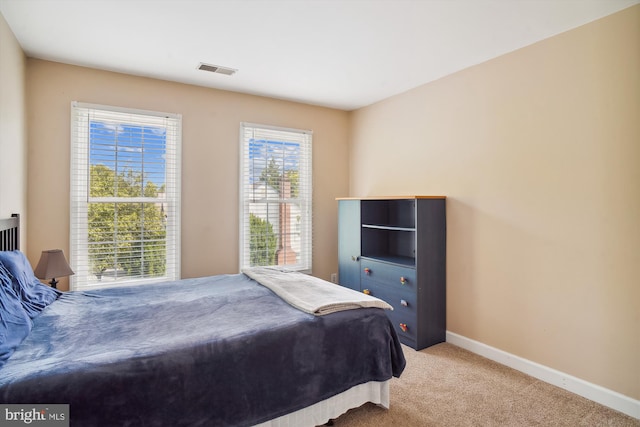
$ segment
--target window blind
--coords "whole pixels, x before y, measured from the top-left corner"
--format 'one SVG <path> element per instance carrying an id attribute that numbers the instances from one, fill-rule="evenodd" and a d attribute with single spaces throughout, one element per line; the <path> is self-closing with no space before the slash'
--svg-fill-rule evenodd
<path id="1" fill-rule="evenodd" d="M 162 113 L 72 102 L 71 120 L 71 199 L 70 262 L 75 273 L 71 278 L 71 288 L 75 289 L 174 280 L 180 278 L 180 181 L 181 115 Z"/>
<path id="2" fill-rule="evenodd" d="M 241 123 L 240 132 L 241 159 L 240 172 L 240 267 L 281 265 L 291 269 L 310 273 L 312 268 L 312 131 L 291 129 L 245 123 Z"/>

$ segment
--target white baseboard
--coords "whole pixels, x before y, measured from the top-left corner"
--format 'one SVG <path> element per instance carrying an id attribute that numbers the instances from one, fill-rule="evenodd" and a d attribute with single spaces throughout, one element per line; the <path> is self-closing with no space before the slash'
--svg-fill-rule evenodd
<path id="1" fill-rule="evenodd" d="M 567 374 L 476 341 L 449 331 L 446 331 L 446 338 L 447 342 L 529 375 L 533 377 L 574 393 L 640 420 L 640 401 L 616 392 Z"/>

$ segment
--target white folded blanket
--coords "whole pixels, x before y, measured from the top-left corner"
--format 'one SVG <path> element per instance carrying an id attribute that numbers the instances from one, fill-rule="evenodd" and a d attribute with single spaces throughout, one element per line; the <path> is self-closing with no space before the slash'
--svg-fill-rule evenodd
<path id="1" fill-rule="evenodd" d="M 367 307 L 375 307 L 392 310 L 392 306 L 377 298 L 326 281 L 303 273 L 271 267 L 254 267 L 241 270 L 244 274 L 271 290 L 294 307 L 311 314 L 318 315 L 323 315 L 339 311 Z"/>

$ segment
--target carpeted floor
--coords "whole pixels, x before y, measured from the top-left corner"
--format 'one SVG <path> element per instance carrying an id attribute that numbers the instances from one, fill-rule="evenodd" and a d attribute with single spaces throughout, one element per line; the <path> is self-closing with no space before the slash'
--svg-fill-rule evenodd
<path id="1" fill-rule="evenodd" d="M 444 343 L 417 352 L 405 346 L 404 350 L 408 365 L 401 377 L 392 379 L 390 389 L 391 399 L 389 411 L 370 404 L 351 410 L 334 421 L 334 427 L 395 426 L 402 427 L 461 426 L 605 426 L 610 427 L 627 426 L 640 427 L 640 421 L 559 388 L 450 344 Z"/>

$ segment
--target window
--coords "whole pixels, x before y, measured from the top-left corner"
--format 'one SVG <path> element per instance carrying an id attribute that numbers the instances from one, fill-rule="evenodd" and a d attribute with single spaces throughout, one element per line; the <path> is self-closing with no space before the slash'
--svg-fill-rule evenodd
<path id="1" fill-rule="evenodd" d="M 240 133 L 241 146 L 240 209 L 240 267 L 280 265 L 292 269 L 311 273 L 312 261 L 312 132 L 242 123 Z"/>
<path id="2" fill-rule="evenodd" d="M 71 278 L 71 289 L 79 289 L 180 279 L 180 168 L 181 116 L 177 115 L 78 103 L 72 104 L 71 159 L 71 236 L 70 261 L 75 274 Z"/>

